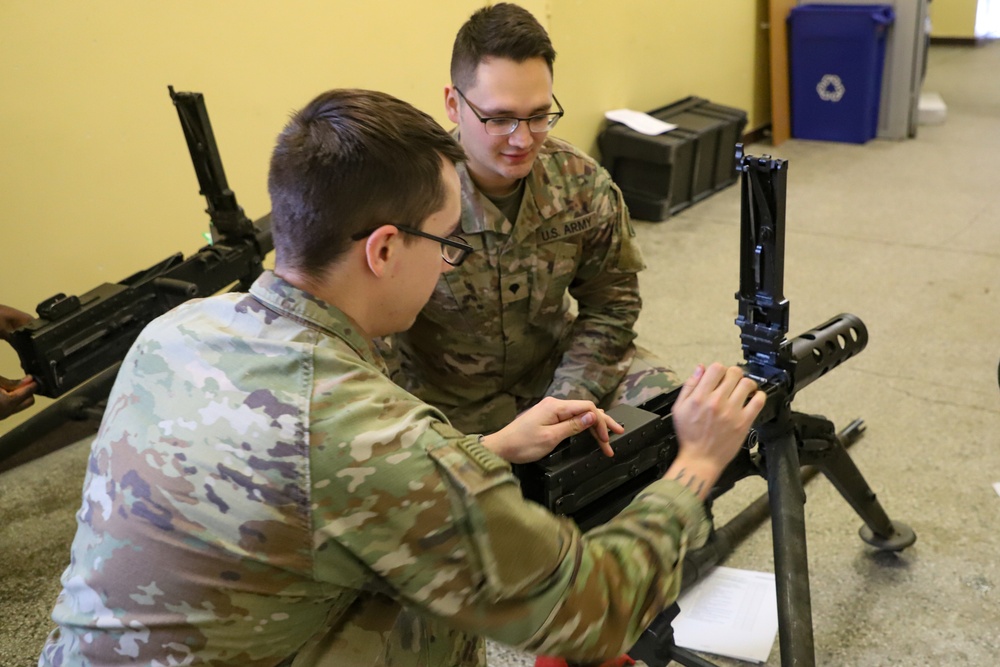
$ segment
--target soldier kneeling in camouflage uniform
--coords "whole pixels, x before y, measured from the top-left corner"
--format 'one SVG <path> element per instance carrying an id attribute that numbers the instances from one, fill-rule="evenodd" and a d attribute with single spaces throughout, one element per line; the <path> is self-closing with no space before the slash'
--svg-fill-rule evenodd
<path id="1" fill-rule="evenodd" d="M 589 428 L 609 455 L 608 430 L 621 430 L 589 401 L 547 399 L 495 434 L 463 435 L 439 412 L 391 382 L 371 339 L 409 327 L 441 273 L 462 262 L 471 249 L 454 234 L 461 213 L 457 164 L 464 152 L 429 116 L 386 94 L 342 89 L 322 94 L 295 116 L 278 138 L 269 173 L 276 269 L 261 276 L 249 290 L 187 302 L 148 325 L 122 364 L 90 456 L 72 554 L 52 617 L 57 624 L 42 651 L 40 665 L 397 666 L 484 666 L 484 636 L 522 649 L 588 661 L 618 655 L 677 594 L 682 554 L 703 542 L 709 528 L 700 500 L 738 449 L 764 398 L 739 370 L 715 364 L 692 375 L 673 410 L 681 451 L 665 479 L 653 483 L 612 522 L 583 535 L 572 522 L 523 500 L 509 464 L 539 458 L 567 436 Z"/>
<path id="2" fill-rule="evenodd" d="M 604 168 L 584 152 L 550 134 L 565 112 L 553 91 L 553 66 L 556 54 L 547 32 L 527 10 L 509 3 L 499 3 L 477 10 L 460 29 L 452 46 L 451 84 L 445 88 L 445 110 L 469 159 L 458 168 L 462 186 L 461 235 L 477 250 L 460 268 L 442 275 L 430 300 L 409 330 L 392 337 L 389 359 L 395 381 L 444 412 L 462 431 L 492 432 L 544 397 L 588 399 L 605 408 L 621 403 L 636 405 L 676 387 L 680 381 L 663 363 L 635 344 L 634 327 L 641 309 L 638 274 L 645 266 L 623 195 Z"/>

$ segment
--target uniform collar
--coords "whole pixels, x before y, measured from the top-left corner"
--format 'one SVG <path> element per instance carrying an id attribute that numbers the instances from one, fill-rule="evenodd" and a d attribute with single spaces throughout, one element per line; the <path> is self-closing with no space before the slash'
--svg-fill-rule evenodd
<path id="1" fill-rule="evenodd" d="M 290 284 L 270 271 L 265 271 L 256 280 L 250 288 L 250 294 L 270 309 L 280 315 L 291 319 L 307 327 L 342 340 L 364 360 L 386 372 L 385 364 L 372 342 L 362 331 L 355 321 L 338 308 Z"/>
<path id="2" fill-rule="evenodd" d="M 516 237 L 526 237 L 536 232 L 550 218 L 560 214 L 567 208 L 564 196 L 553 196 L 560 189 L 558 185 L 563 179 L 559 172 L 561 161 L 553 159 L 553 153 L 563 150 L 565 143 L 548 136 L 543 144 L 529 174 L 525 177 L 525 191 L 521 206 L 526 215 L 521 215 L 516 228 Z M 457 166 L 462 188 L 462 232 L 476 234 L 488 231 L 509 236 L 515 227 L 476 186 L 465 162 Z M 460 139 L 457 127 L 453 134 L 456 139 Z"/>

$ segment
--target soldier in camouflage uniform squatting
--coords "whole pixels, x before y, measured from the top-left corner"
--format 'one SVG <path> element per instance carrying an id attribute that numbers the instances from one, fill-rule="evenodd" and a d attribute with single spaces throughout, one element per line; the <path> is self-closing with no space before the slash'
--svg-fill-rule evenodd
<path id="1" fill-rule="evenodd" d="M 269 173 L 276 269 L 261 276 L 249 291 L 190 301 L 150 323 L 124 359 L 89 460 L 76 536 L 53 617 L 57 624 L 42 651 L 40 666 L 170 665 L 451 667 L 485 665 L 484 635 L 513 646 L 590 660 L 617 654 L 677 595 L 682 553 L 703 543 L 709 526 L 699 501 L 741 444 L 764 396 L 735 367 L 710 366 L 689 379 L 674 412 L 682 449 L 667 479 L 653 483 L 617 518 L 584 536 L 571 522 L 523 500 L 508 463 L 538 459 L 567 436 L 589 428 L 609 454 L 608 429 L 621 430 L 589 401 L 546 399 L 494 434 L 464 436 L 438 411 L 392 383 L 371 339 L 407 328 L 426 301 L 441 272 L 461 263 L 471 249 L 455 233 L 460 215 L 460 184 L 454 164 L 465 157 L 460 147 L 433 119 L 386 94 L 351 90 L 323 93 L 293 118 L 278 139 Z"/>
<path id="2" fill-rule="evenodd" d="M 675 375 L 647 353 L 636 355 L 634 325 L 641 308 L 637 273 L 645 267 L 623 197 L 607 172 L 588 155 L 548 134 L 564 112 L 552 91 L 554 51 L 548 35 L 529 12 L 515 5 L 502 3 L 476 11 L 458 33 L 451 56 L 451 85 L 445 88 L 446 111 L 469 158 L 459 171 L 462 182 L 462 235 L 477 250 L 460 269 L 443 275 L 430 301 L 410 330 L 393 338 L 391 345 L 399 367 L 393 379 L 442 410 L 460 430 L 492 432 L 542 397 L 585 398 L 607 408 L 620 402 L 637 405 L 679 384 Z M 571 311 L 570 295 L 576 301 L 577 313 Z"/>

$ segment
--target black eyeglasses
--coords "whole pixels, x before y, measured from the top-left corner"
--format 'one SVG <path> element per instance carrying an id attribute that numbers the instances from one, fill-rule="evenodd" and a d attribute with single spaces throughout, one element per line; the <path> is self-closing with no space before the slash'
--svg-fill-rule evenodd
<path id="1" fill-rule="evenodd" d="M 474 252 L 474 248 L 470 245 L 460 236 L 453 234 L 446 238 L 430 234 L 415 228 L 403 225 L 392 225 L 399 230 L 405 233 L 437 241 L 441 244 L 441 258 L 451 266 L 460 266 L 469 254 Z M 352 235 L 351 239 L 355 241 L 361 240 L 372 234 L 379 227 L 375 227 Z"/>
<path id="2" fill-rule="evenodd" d="M 466 103 L 480 122 L 484 125 L 486 133 L 495 136 L 505 136 L 514 133 L 521 122 L 526 122 L 529 129 L 532 133 L 544 133 L 550 131 L 565 113 L 554 93 L 553 100 L 558 107 L 558 111 L 532 116 L 527 118 L 509 117 L 483 117 L 476 108 L 457 87 L 453 88 Z"/>

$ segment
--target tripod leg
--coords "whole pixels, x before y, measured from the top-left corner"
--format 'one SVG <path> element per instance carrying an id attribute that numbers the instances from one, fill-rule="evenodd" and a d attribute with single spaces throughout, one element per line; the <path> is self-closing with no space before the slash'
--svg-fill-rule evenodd
<path id="1" fill-rule="evenodd" d="M 804 492 L 799 474 L 799 462 L 798 449 L 790 419 L 780 416 L 776 419 L 758 428 L 758 436 L 763 444 L 767 471 L 769 501 L 771 512 L 781 663 L 783 667 L 813 667 L 815 660 L 804 514 Z"/>
<path id="2" fill-rule="evenodd" d="M 891 521 L 857 467 L 838 438 L 832 423 L 823 418 L 810 415 L 794 414 L 796 432 L 801 448 L 801 463 L 814 466 L 824 474 L 865 523 L 861 530 L 861 537 L 868 543 L 883 551 L 899 551 L 913 544 L 916 538 L 914 531 L 904 524 Z"/>

